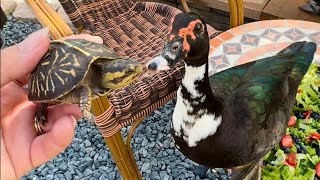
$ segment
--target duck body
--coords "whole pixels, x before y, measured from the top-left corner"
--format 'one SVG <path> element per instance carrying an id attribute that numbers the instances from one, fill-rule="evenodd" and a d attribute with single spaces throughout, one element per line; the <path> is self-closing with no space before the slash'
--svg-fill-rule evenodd
<path id="1" fill-rule="evenodd" d="M 234 67 L 208 77 L 208 62 L 209 42 L 205 25 L 198 15 L 191 13 L 184 13 L 176 16 L 170 29 L 164 50 L 159 56 L 149 62 L 149 67 L 163 70 L 174 65 L 177 61 L 184 60 L 185 64 L 185 74 L 177 93 L 177 100 L 172 119 L 171 130 L 176 146 L 185 156 L 202 165 L 212 168 L 230 168 L 242 166 L 246 166 L 250 169 L 241 169 L 239 173 L 235 175 L 236 179 L 252 179 L 261 177 L 261 173 L 254 173 L 247 177 L 250 171 L 262 171 L 256 166 L 247 166 L 261 162 L 262 157 L 275 147 L 285 133 L 299 84 L 307 71 L 313 59 L 316 49 L 316 44 L 309 42 L 298 42 L 292 44 L 274 56 L 258 60 Z"/>
<path id="2" fill-rule="evenodd" d="M 294 93 L 289 98 L 288 84 L 283 81 L 283 84 L 274 84 L 281 86 L 275 90 L 269 89 L 276 95 L 283 98 L 280 100 L 274 96 L 274 102 L 266 102 L 262 98 L 269 87 L 264 87 L 258 86 L 256 92 L 250 93 L 246 88 L 253 89 L 256 87 L 245 85 L 245 88 L 241 88 L 242 84 L 240 77 L 245 75 L 247 71 L 242 71 L 226 72 L 209 77 L 205 75 L 201 77 L 191 85 L 186 79 L 192 79 L 189 75 L 197 75 L 191 70 L 203 68 L 207 73 L 207 64 L 203 67 L 190 67 L 186 65 L 186 73 L 177 92 L 177 100 L 172 119 L 172 128 L 171 132 L 177 147 L 184 155 L 198 163 L 212 168 L 216 167 L 225 168 L 235 167 L 253 162 L 261 158 L 268 152 L 278 143 L 285 132 L 290 115 L 290 110 L 294 104 Z M 223 89 L 224 84 L 235 89 L 228 91 Z M 218 87 L 219 83 L 209 83 L 221 80 L 222 87 Z M 253 63 L 243 66 L 246 68 L 253 65 Z M 236 81 L 227 82 L 232 78 Z M 262 122 L 256 119 L 260 117 Z M 284 92 L 277 89 L 282 89 L 286 92 Z M 258 97 L 255 100 L 254 96 Z"/>

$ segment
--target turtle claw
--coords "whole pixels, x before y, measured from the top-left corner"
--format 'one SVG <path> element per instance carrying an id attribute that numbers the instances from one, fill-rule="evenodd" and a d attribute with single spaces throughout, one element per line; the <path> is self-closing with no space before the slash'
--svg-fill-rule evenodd
<path id="1" fill-rule="evenodd" d="M 38 110 L 36 114 L 37 121 L 42 125 L 45 126 L 45 124 L 47 121 L 46 115 L 47 113 L 47 104 L 40 103 L 39 106 Z"/>
<path id="2" fill-rule="evenodd" d="M 85 117 L 85 119 L 89 122 L 90 122 L 91 125 L 95 125 L 95 116 L 94 118 L 93 114 L 89 113 L 91 114 Z"/>
<path id="3" fill-rule="evenodd" d="M 95 118 L 91 113 L 91 117 L 87 120 L 89 121 L 91 125 L 95 125 Z"/>
<path id="4" fill-rule="evenodd" d="M 47 121 L 46 117 L 43 115 L 40 116 L 42 117 L 36 117 L 40 120 L 39 121 L 41 124 L 42 125 L 44 126 Z"/>
<path id="5" fill-rule="evenodd" d="M 95 123 L 95 118 L 92 113 L 88 110 L 87 109 L 83 109 L 82 112 L 84 120 L 85 119 L 91 123 L 91 125 L 94 125 Z"/>

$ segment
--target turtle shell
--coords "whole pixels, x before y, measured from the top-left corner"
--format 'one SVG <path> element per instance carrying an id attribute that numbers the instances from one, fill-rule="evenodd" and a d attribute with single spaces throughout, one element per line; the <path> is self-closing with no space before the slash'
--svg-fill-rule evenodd
<path id="1" fill-rule="evenodd" d="M 69 39 L 67 40 L 58 40 L 52 41 L 48 52 L 39 63 L 36 68 L 32 73 L 29 83 L 29 93 L 28 97 L 30 101 L 35 101 L 39 102 L 44 101 L 50 101 L 58 99 L 71 91 L 84 79 L 92 63 L 97 60 L 102 58 L 111 60 L 120 59 L 121 57 L 108 49 L 103 45 L 81 39 Z"/>

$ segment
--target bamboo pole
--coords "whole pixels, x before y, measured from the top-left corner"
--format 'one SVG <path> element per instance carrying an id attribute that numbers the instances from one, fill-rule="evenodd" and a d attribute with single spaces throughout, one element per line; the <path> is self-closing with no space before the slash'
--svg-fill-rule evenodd
<path id="1" fill-rule="evenodd" d="M 235 27 L 239 25 L 238 11 L 238 7 L 237 3 L 238 3 L 237 1 L 239 0 L 228 0 L 229 4 L 228 2 L 229 6 L 230 12 L 230 28 L 231 28 Z"/>
<path id="2" fill-rule="evenodd" d="M 122 136 L 119 130 L 116 134 L 110 137 L 104 137 L 104 138 L 111 153 L 112 157 L 116 164 L 119 170 L 121 175 L 124 180 L 141 180 L 142 178 L 140 173 L 137 167 L 135 160 L 131 158 L 132 154 L 132 152 L 127 149 Z M 108 109 L 110 105 L 108 100 L 106 96 L 104 96 L 92 101 L 92 105 L 93 113 L 96 117 L 100 115 Z"/>
<path id="3" fill-rule="evenodd" d="M 66 24 L 60 15 L 44 0 L 36 0 L 38 3 L 39 7 L 41 7 L 41 8 L 48 18 L 55 26 L 63 37 L 67 36 L 72 35 L 74 34 L 70 27 Z"/>
<path id="4" fill-rule="evenodd" d="M 238 18 L 238 24 L 237 26 L 244 24 L 244 4 L 243 0 L 237 0 L 237 4 L 238 8 L 237 6 L 238 12 L 238 16 L 237 14 Z"/>
<path id="5" fill-rule="evenodd" d="M 191 10 L 190 10 L 186 1 L 187 0 L 181 0 L 181 2 L 186 13 L 187 12 L 191 12 Z"/>
<path id="6" fill-rule="evenodd" d="M 58 39 L 63 37 L 55 26 L 51 21 L 46 15 L 43 11 L 34 0 L 25 0 L 26 3 L 31 10 L 35 15 L 39 21 L 44 27 L 48 27 L 49 29 L 50 36 L 54 39 Z"/>

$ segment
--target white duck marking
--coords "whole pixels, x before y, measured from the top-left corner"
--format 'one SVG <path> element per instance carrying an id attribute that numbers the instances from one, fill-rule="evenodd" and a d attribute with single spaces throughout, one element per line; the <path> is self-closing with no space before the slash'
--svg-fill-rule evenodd
<path id="1" fill-rule="evenodd" d="M 198 113 L 193 115 L 189 115 L 188 112 L 193 112 L 193 106 L 198 105 L 204 102 L 206 98 L 206 95 L 196 90 L 196 86 L 195 82 L 200 81 L 204 79 L 205 69 L 206 71 L 205 65 L 198 67 L 187 66 L 185 63 L 185 75 L 182 81 L 182 84 L 179 88 L 177 92 L 177 100 L 175 108 L 173 114 L 173 128 L 175 132 L 175 135 L 181 137 L 183 131 L 183 138 L 190 148 L 196 146 L 199 141 L 213 135 L 216 131 L 222 120 L 221 116 L 216 117 L 214 114 L 208 113 L 207 109 L 201 109 Z M 183 85 L 186 88 L 192 99 L 199 98 L 201 99 L 192 105 L 188 100 L 189 99 L 184 99 L 181 90 Z"/>
<path id="2" fill-rule="evenodd" d="M 156 63 L 157 65 L 157 70 L 166 70 L 170 69 L 169 64 L 168 66 L 168 61 L 162 56 L 161 55 L 156 57 L 155 57 L 146 64 L 146 67 L 148 67 L 148 65 L 152 63 Z M 168 54 L 169 57 L 173 59 L 174 57 L 175 59 L 175 56 Z"/>

